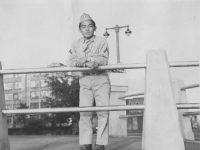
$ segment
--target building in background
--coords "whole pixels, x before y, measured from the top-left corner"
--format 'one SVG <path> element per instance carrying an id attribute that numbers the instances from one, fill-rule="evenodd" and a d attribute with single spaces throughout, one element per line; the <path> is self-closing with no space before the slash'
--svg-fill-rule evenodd
<path id="1" fill-rule="evenodd" d="M 139 115 L 143 115 L 143 111 L 145 110 L 127 110 L 127 115 L 134 115 L 132 116 L 137 115 L 134 117 L 128 117 L 127 120 L 127 128 L 128 132 L 130 132 L 134 130 L 142 130 L 143 124 L 143 116 L 136 116 Z M 126 105 L 144 105 L 144 96 L 139 96 L 141 97 L 127 97 L 126 100 Z"/>
<path id="2" fill-rule="evenodd" d="M 43 73 L 23 74 L 12 74 L 4 75 L 4 91 L 5 95 L 6 109 L 16 109 L 19 107 L 19 103 L 22 102 L 26 103 L 27 105 L 30 109 L 41 108 L 41 102 L 46 99 L 44 98 L 47 96 L 49 97 L 51 93 L 51 86 L 50 88 L 46 82 L 48 76 L 61 76 L 66 74 L 71 75 L 71 73 L 66 73 L 60 72 L 58 73 Z M 7 118 L 8 124 L 8 128 L 17 128 L 18 126 L 15 119 L 14 120 L 14 115 L 8 115 Z M 57 67 L 64 66 L 63 64 L 59 63 L 53 63 L 47 66 L 50 67 Z M 39 118 L 39 115 L 33 115 L 35 114 L 31 115 L 29 116 Z"/>

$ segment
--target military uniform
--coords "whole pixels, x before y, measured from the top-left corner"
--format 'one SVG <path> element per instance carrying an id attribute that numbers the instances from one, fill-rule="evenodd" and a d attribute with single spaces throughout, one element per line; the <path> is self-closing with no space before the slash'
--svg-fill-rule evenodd
<path id="1" fill-rule="evenodd" d="M 110 97 L 110 81 L 108 76 L 105 71 L 99 71 L 95 71 L 83 72 L 81 76 L 79 81 L 80 85 L 80 99 L 79 106 L 82 107 L 88 106 L 92 106 L 95 99 L 95 101 L 97 106 L 108 106 Z M 87 40 L 82 38 L 78 40 L 73 43 L 69 52 L 68 55 L 67 65 L 71 67 L 76 67 L 76 64 L 79 58 L 83 57 L 87 57 L 87 61 L 94 61 L 100 65 L 108 65 L 109 51 L 108 44 L 104 38 L 94 35 L 91 39 Z M 92 144 L 92 133 L 93 135 L 91 117 L 92 119 L 92 112 L 80 112 L 79 131 L 79 141 L 80 145 L 88 144 Z M 98 120 L 98 128 L 96 144 L 101 145 L 108 145 L 108 127 L 109 111 L 103 112 L 97 112 Z"/>

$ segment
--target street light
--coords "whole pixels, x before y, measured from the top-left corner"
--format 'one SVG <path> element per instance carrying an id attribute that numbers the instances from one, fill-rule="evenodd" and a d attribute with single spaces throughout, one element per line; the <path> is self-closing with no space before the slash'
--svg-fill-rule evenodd
<path id="1" fill-rule="evenodd" d="M 125 26 L 120 26 L 116 25 L 116 27 L 108 28 L 107 29 L 106 27 L 106 32 L 103 34 L 105 37 L 106 38 L 110 35 L 107 31 L 108 30 L 112 29 L 115 30 L 116 34 L 116 41 L 117 55 L 117 64 L 120 63 L 120 59 L 119 44 L 119 30 L 122 28 L 126 28 L 127 26 L 127 30 L 125 32 L 128 36 L 132 33 L 131 32 L 129 29 L 129 25 Z"/>

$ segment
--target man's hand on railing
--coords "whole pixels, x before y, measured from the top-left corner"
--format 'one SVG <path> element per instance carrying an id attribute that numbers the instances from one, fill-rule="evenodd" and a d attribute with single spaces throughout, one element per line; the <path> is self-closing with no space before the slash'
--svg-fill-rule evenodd
<path id="1" fill-rule="evenodd" d="M 91 62 L 86 62 L 86 67 L 94 69 L 97 69 L 99 66 L 99 64 L 93 61 L 89 61 Z"/>
<path id="2" fill-rule="evenodd" d="M 86 63 L 87 59 L 86 57 L 83 57 L 79 59 L 76 64 L 76 67 L 83 67 L 83 64 Z"/>

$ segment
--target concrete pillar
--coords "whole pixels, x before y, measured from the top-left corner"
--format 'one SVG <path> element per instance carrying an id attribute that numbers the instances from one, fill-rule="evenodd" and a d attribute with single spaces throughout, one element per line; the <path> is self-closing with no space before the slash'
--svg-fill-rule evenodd
<path id="1" fill-rule="evenodd" d="M 164 50 L 150 50 L 147 55 L 146 81 L 145 92 L 145 103 L 144 120 L 143 129 L 142 146 L 142 150 L 185 150 L 184 142 L 181 134 L 175 101 L 171 80 L 168 63 L 166 54 Z"/>
<path id="2" fill-rule="evenodd" d="M 128 88 L 126 84 L 126 74 L 122 73 L 109 73 L 109 75 L 111 82 L 111 90 L 110 105 L 126 105 L 126 101 L 124 100 L 118 99 L 118 96 L 126 95 L 124 94 L 127 92 Z M 124 115 L 126 115 L 126 111 L 110 111 L 109 116 L 109 136 L 118 137 L 123 137 L 127 136 L 127 120 L 125 119 L 120 119 L 119 116 Z"/>
<path id="3" fill-rule="evenodd" d="M 189 110 L 187 109 L 179 109 L 178 112 L 180 124 L 180 127 L 182 135 L 185 140 L 194 140 L 195 138 L 194 139 L 194 134 L 192 130 L 190 118 L 190 116 L 183 116 L 184 111 L 185 112 L 189 112 Z M 178 103 L 187 103 L 187 101 L 186 90 L 181 90 L 181 86 L 182 88 L 185 84 L 184 85 L 184 81 L 181 80 L 177 80 L 173 82 L 174 93 L 175 97 L 175 102 Z"/>
<path id="4" fill-rule="evenodd" d="M 3 76 L 4 75 L 0 74 L 0 150 L 10 150 L 10 146 L 8 138 L 8 132 L 7 123 L 7 119 L 6 115 L 4 115 L 2 114 L 2 110 L 5 109 L 5 98 L 4 91 Z M 1 62 L 0 63 L 0 69 L 2 69 Z"/>

